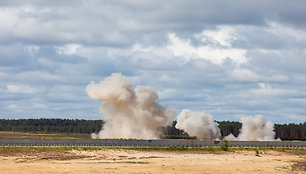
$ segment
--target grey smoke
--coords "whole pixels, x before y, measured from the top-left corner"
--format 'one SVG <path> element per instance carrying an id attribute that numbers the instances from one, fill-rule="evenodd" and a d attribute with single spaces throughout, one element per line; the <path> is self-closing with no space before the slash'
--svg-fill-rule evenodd
<path id="1" fill-rule="evenodd" d="M 220 135 L 221 135 L 220 130 L 218 127 L 218 123 L 214 121 L 213 116 L 203 111 L 202 112 L 192 111 L 186 109 L 181 112 L 177 118 L 177 122 L 176 127 L 178 129 L 184 130 L 186 132 L 191 136 L 196 136 L 198 139 L 203 140 L 215 140 L 219 139 Z"/>
<path id="2" fill-rule="evenodd" d="M 102 130 L 97 134 L 93 133 L 91 138 L 128 138 L 151 139 L 160 138 L 162 132 L 160 128 L 171 125 L 175 115 L 175 110 L 172 108 L 167 106 L 163 106 L 157 103 L 158 95 L 156 91 L 151 86 L 138 86 L 134 89 L 132 89 L 131 85 L 127 78 L 119 73 L 115 73 L 98 83 L 91 82 L 85 90 L 91 99 L 102 101 L 102 105 L 99 110 L 103 114 L 105 123 Z"/>
<path id="3" fill-rule="evenodd" d="M 269 121 L 265 122 L 264 117 L 263 115 L 256 115 L 254 116 L 249 116 L 241 117 L 240 119 L 242 124 L 242 128 L 240 130 L 238 137 L 236 137 L 231 134 L 225 137 L 226 140 L 245 141 L 278 141 L 281 139 L 275 139 L 274 125 L 275 124 Z"/>

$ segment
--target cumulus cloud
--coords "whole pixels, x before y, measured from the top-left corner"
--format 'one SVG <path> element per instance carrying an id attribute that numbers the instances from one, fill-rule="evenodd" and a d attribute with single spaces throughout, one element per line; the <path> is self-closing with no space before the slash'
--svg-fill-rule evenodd
<path id="1" fill-rule="evenodd" d="M 10 93 L 16 93 L 29 94 L 33 94 L 37 92 L 37 90 L 36 89 L 29 86 L 22 85 L 18 85 L 10 84 L 8 85 L 7 86 L 7 92 Z"/>
<path id="2" fill-rule="evenodd" d="M 159 103 L 172 105 L 179 111 L 187 107 L 195 110 L 204 109 L 213 114 L 217 120 L 231 120 L 233 115 L 262 113 L 272 115 L 273 121 L 281 122 L 300 121 L 287 115 L 294 113 L 298 116 L 305 115 L 305 90 L 306 83 L 305 74 L 306 54 L 305 47 L 306 41 L 305 22 L 304 18 L 306 10 L 305 2 L 286 3 L 274 0 L 265 2 L 225 1 L 183 1 L 171 0 L 166 2 L 157 0 L 151 1 L 86 1 L 82 0 L 49 2 L 32 0 L 0 1 L 0 82 L 0 106 L 12 104 L 29 109 L 22 115 L 32 115 L 36 111 L 28 101 L 36 97 L 41 98 L 41 110 L 52 111 L 53 115 L 65 115 L 72 112 L 76 115 L 84 115 L 88 118 L 99 118 L 97 112 L 92 113 L 93 107 L 85 92 L 80 92 L 91 79 L 97 81 L 117 71 L 129 76 L 131 83 L 138 85 L 145 84 L 154 86 L 160 93 Z M 13 111 L 4 107 L 1 112 L 5 113 Z"/>
<path id="3" fill-rule="evenodd" d="M 250 93 L 255 95 L 262 96 L 291 96 L 298 95 L 298 92 L 295 91 L 290 89 L 285 89 L 287 90 L 281 89 L 273 88 L 268 84 L 262 83 L 258 83 L 259 89 L 254 89 L 250 90 Z"/>
<path id="4" fill-rule="evenodd" d="M 61 54 L 65 54 L 70 55 L 75 53 L 76 51 L 80 46 L 79 44 L 68 44 L 66 45 L 65 45 L 61 47 L 56 47 L 57 49 L 57 53 Z"/>
<path id="5" fill-rule="evenodd" d="M 71 43 L 96 44 L 109 46 L 114 45 L 118 46 L 131 45 L 135 39 L 145 43 L 147 38 L 163 39 L 157 33 L 160 31 L 165 32 L 174 31 L 179 32 L 183 30 L 191 32 L 194 31 L 200 31 L 206 26 L 214 24 L 242 24 L 257 25 L 261 26 L 265 24 L 267 20 L 289 23 L 293 23 L 296 27 L 305 25 L 305 22 L 296 17 L 305 15 L 304 2 L 299 2 L 297 6 L 292 5 L 290 9 L 285 5 L 276 1 L 269 1 L 264 4 L 256 2 L 249 2 L 239 1 L 235 3 L 230 3 L 226 1 L 205 1 L 201 2 L 167 1 L 147 1 L 145 3 L 126 1 L 113 2 L 97 1 L 90 2 L 82 0 L 61 2 L 57 1 L 49 2 L 27 1 L 16 1 L 12 3 L 0 4 L 4 7 L 1 11 L 0 19 L 1 29 L 1 42 L 25 42 L 38 44 L 39 43 L 55 43 L 66 44 Z M 228 8 L 222 9 L 223 13 L 221 13 L 215 8 L 220 8 L 221 5 Z M 223 38 L 220 34 L 216 39 Z M 239 8 L 235 4 L 239 3 Z"/>
<path id="6" fill-rule="evenodd" d="M 200 34 L 195 35 L 195 37 L 199 39 L 204 43 L 208 43 L 225 47 L 230 47 L 232 46 L 232 42 L 237 39 L 236 33 L 234 28 L 233 27 L 225 26 L 218 26 L 218 30 L 205 30 Z"/>
<path id="7" fill-rule="evenodd" d="M 37 109 L 48 109 L 48 108 L 45 104 L 39 103 L 33 103 L 32 106 L 32 108 Z"/>
<path id="8" fill-rule="evenodd" d="M 302 121 L 306 120 L 306 116 L 302 116 L 294 114 L 289 114 L 289 118 L 293 120 Z"/>
<path id="9" fill-rule="evenodd" d="M 244 82 L 266 82 L 264 81 L 271 82 L 284 82 L 288 81 L 288 77 L 283 75 L 279 75 L 265 76 L 260 75 L 248 69 L 236 68 L 238 69 L 234 69 L 231 73 L 232 78 L 236 80 L 238 80 Z"/>
<path id="10" fill-rule="evenodd" d="M 186 41 L 179 38 L 174 34 L 170 34 L 169 37 L 170 43 L 167 48 L 174 52 L 174 55 L 178 56 L 182 56 L 189 60 L 192 58 L 199 58 L 203 59 L 208 60 L 216 64 L 221 64 L 225 61 L 224 60 L 228 58 L 239 64 L 242 63 L 246 62 L 246 56 L 245 58 L 246 50 L 234 48 L 228 48 L 216 47 L 208 45 L 205 45 L 197 47 L 191 45 L 190 40 L 186 40 Z M 220 40 L 212 40 L 218 42 L 222 44 L 229 44 L 229 43 L 221 38 L 216 38 Z"/>

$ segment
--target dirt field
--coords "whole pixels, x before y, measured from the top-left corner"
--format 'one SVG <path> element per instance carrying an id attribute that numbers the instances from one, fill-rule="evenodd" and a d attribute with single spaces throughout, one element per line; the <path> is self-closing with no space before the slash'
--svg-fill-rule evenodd
<path id="1" fill-rule="evenodd" d="M 215 173 L 236 173 L 290 173 L 306 173 L 306 161 L 305 150 L 301 151 L 286 152 L 267 150 L 262 150 L 257 153 L 254 151 L 242 151 L 228 152 L 218 151 L 214 152 L 200 151 L 158 151 L 113 149 L 105 149 L 101 150 L 84 150 L 52 151 L 38 150 L 30 151 L 16 151 L 4 150 L 0 151 L 0 174 L 17 173 L 25 174 L 30 173 L 37 173 L 41 174 L 48 173 L 120 173 Z"/>

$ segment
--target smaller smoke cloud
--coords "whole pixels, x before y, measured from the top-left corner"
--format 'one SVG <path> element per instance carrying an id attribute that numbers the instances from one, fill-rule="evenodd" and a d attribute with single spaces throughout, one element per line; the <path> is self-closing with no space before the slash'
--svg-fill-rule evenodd
<path id="1" fill-rule="evenodd" d="M 278 141 L 281 139 L 275 139 L 274 124 L 275 123 L 269 122 L 271 121 L 265 122 L 264 117 L 263 115 L 254 115 L 256 116 L 251 116 L 241 117 L 240 119 L 242 124 L 242 128 L 240 129 L 240 133 L 237 138 L 231 134 L 225 137 L 226 140 L 243 141 Z"/>
<path id="2" fill-rule="evenodd" d="M 172 108 L 167 106 L 163 106 L 157 103 L 158 95 L 156 91 L 151 86 L 138 86 L 134 89 L 132 88 L 130 83 L 126 77 L 118 73 L 114 73 L 97 84 L 92 82 L 87 86 L 86 91 L 91 99 L 102 101 L 102 105 L 99 111 L 103 114 L 105 123 L 102 130 L 97 134 L 93 133 L 91 138 L 139 138 L 143 139 L 154 138 L 152 139 L 160 138 L 162 132 L 160 128 L 171 125 L 175 115 L 175 110 Z"/>
<path id="3" fill-rule="evenodd" d="M 196 136 L 198 139 L 203 140 L 217 140 L 220 136 L 221 135 L 220 130 L 218 127 L 218 123 L 214 121 L 213 117 L 209 114 L 205 113 L 204 111 L 200 112 L 192 111 L 185 109 L 178 115 L 177 120 L 176 128 L 179 129 L 183 130 L 189 134 L 191 136 Z"/>

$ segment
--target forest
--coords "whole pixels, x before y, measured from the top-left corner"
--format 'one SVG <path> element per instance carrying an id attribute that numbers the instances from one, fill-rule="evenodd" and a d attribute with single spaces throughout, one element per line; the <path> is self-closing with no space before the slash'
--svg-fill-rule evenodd
<path id="1" fill-rule="evenodd" d="M 98 132 L 102 128 L 104 123 L 103 120 L 89 120 L 67 119 L 48 119 L 43 118 L 39 119 L 18 119 L 14 120 L 6 119 L 0 119 L 0 131 L 32 132 L 60 133 L 87 133 Z M 306 122 L 302 123 L 276 124 L 275 125 L 276 138 L 280 138 L 283 140 L 301 140 L 306 141 Z M 241 123 L 233 121 L 218 121 L 222 136 L 225 136 L 231 133 L 236 136 L 238 135 L 241 128 Z M 190 137 L 183 131 L 175 128 L 176 122 L 177 121 L 173 121 L 172 125 L 162 129 L 164 133 L 164 138 L 184 138 L 191 139 L 196 137 Z"/>

